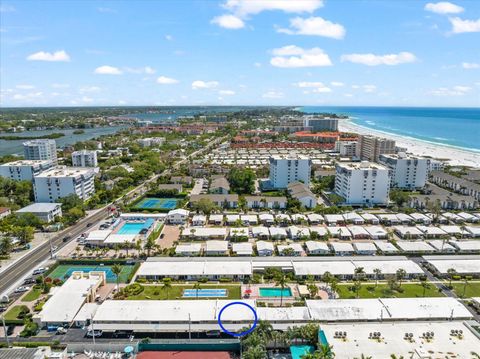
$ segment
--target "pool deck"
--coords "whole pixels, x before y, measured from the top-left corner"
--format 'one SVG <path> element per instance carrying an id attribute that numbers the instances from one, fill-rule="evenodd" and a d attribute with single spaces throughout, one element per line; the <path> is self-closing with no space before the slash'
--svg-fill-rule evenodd
<path id="1" fill-rule="evenodd" d="M 242 285 L 241 290 L 241 294 L 242 298 L 256 299 L 260 301 L 263 301 L 271 303 L 280 303 L 281 299 L 281 296 L 275 297 L 265 297 L 260 295 L 260 288 L 280 288 L 272 284 L 254 284 L 250 285 Z M 299 292 L 295 284 L 291 284 L 285 287 L 291 289 L 292 296 L 283 296 L 283 303 L 291 303 L 295 302 L 295 298 L 299 298 L 300 296 Z M 250 296 L 247 294 L 246 290 L 251 290 Z"/>

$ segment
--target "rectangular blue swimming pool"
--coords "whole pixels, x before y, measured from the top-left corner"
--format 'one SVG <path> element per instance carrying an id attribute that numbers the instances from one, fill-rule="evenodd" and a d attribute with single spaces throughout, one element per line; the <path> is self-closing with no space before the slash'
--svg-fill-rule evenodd
<path id="1" fill-rule="evenodd" d="M 183 298 L 192 298 L 221 297 L 226 297 L 228 296 L 227 291 L 227 289 L 198 289 L 198 294 L 196 289 L 185 289 L 183 292 Z"/>
<path id="2" fill-rule="evenodd" d="M 154 222 L 154 220 L 150 218 L 143 222 L 128 222 L 124 223 L 117 233 L 118 234 L 138 234 L 144 229 L 149 229 L 152 225 Z"/>
<path id="3" fill-rule="evenodd" d="M 283 288 L 285 289 L 279 288 L 260 288 L 259 291 L 260 297 L 290 297 L 292 296 L 292 292 L 290 288 Z"/>

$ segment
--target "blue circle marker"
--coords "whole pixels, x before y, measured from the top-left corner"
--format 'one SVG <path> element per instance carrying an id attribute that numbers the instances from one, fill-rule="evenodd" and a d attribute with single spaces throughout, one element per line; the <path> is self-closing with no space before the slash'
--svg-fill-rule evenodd
<path id="1" fill-rule="evenodd" d="M 218 323 L 220 327 L 225 333 L 235 337 L 241 337 L 246 335 L 252 332 L 255 328 L 257 324 L 258 320 L 257 314 L 255 309 L 247 303 L 236 301 L 237 302 L 232 302 L 224 306 L 220 311 L 218 317 Z M 253 324 L 248 330 L 238 333 L 227 330 L 223 325 L 221 320 L 221 316 L 224 310 L 229 307 L 235 305 L 241 305 L 246 307 L 251 310 L 254 315 L 254 320 Z"/>

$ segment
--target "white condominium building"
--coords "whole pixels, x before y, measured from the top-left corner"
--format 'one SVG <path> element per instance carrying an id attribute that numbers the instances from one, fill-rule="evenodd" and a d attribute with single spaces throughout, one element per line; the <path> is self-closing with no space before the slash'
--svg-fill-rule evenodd
<path id="1" fill-rule="evenodd" d="M 94 170 L 90 168 L 70 167 L 62 166 L 43 172 L 34 178 L 34 184 L 35 202 L 48 202 L 50 203 L 58 201 L 58 199 L 74 194 L 83 200 L 85 200 L 91 197 L 95 191 L 94 184 Z"/>
<path id="2" fill-rule="evenodd" d="M 270 158 L 270 173 L 269 178 L 273 188 L 286 188 L 290 183 L 298 181 L 302 182 L 308 186 L 310 184 L 311 164 L 310 158 L 303 156 L 290 157 L 274 156 Z"/>
<path id="3" fill-rule="evenodd" d="M 338 119 L 334 118 L 325 117 L 325 118 L 313 116 L 304 116 L 304 127 L 311 129 L 313 132 L 336 131 L 338 131 Z"/>
<path id="4" fill-rule="evenodd" d="M 20 181 L 22 180 L 29 181 L 33 181 L 34 176 L 35 176 L 46 170 L 47 170 L 54 166 L 51 160 L 21 160 L 7 163 L 0 165 L 0 176 Z"/>
<path id="5" fill-rule="evenodd" d="M 357 149 L 358 145 L 357 141 L 336 141 L 335 144 L 335 152 L 339 152 L 340 156 L 350 157 L 350 158 L 354 157 L 358 157 L 358 153 Z"/>
<path id="6" fill-rule="evenodd" d="M 57 162 L 56 143 L 54 139 L 35 139 L 23 143 L 24 153 L 24 158 L 28 160 L 51 160 L 56 166 Z"/>
<path id="7" fill-rule="evenodd" d="M 379 161 L 391 169 L 391 186 L 394 187 L 404 189 L 420 189 L 424 187 L 428 177 L 430 163 L 430 159 L 404 154 L 406 153 L 399 153 L 397 154 L 384 154 L 379 156 Z"/>
<path id="8" fill-rule="evenodd" d="M 97 151 L 87 150 L 83 150 L 79 151 L 76 151 L 72 153 L 72 165 L 75 167 L 95 167 L 98 165 L 97 156 Z"/>
<path id="9" fill-rule="evenodd" d="M 137 142 L 141 147 L 148 147 L 157 146 L 161 146 L 164 144 L 165 140 L 165 138 L 161 137 L 155 137 L 151 138 L 146 138 L 138 139 Z"/>
<path id="10" fill-rule="evenodd" d="M 359 155 L 363 160 L 374 161 L 378 161 L 381 154 L 395 154 L 396 144 L 394 140 L 387 139 L 369 135 L 360 135 L 358 139 L 358 145 L 357 150 Z"/>
<path id="11" fill-rule="evenodd" d="M 389 169 L 382 165 L 375 163 L 364 161 L 359 163 L 357 162 L 337 163 L 336 167 L 335 184 L 335 193 L 341 196 L 345 199 L 345 204 L 356 205 L 384 205 L 388 204 L 389 198 L 389 190 L 390 184 L 389 173 Z"/>

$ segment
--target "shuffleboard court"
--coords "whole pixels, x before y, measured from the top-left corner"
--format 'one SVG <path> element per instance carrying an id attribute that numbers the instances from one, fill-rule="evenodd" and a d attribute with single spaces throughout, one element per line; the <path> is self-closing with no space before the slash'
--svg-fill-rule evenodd
<path id="1" fill-rule="evenodd" d="M 194 298 L 199 297 L 197 298 L 216 297 L 228 297 L 228 294 L 227 289 L 185 289 L 183 293 L 183 298 Z"/>

